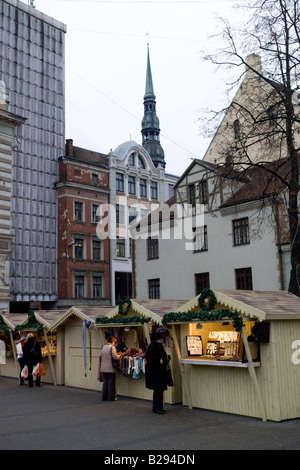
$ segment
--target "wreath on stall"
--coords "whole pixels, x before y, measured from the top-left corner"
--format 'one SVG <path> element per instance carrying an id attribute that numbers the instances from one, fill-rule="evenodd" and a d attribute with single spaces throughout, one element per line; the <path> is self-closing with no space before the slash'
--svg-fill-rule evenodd
<path id="1" fill-rule="evenodd" d="M 131 308 L 131 300 L 129 297 L 125 297 L 119 301 L 118 308 L 119 314 L 123 316 L 126 316 L 129 312 Z"/>
<path id="2" fill-rule="evenodd" d="M 202 310 L 197 312 L 193 311 L 183 312 L 172 312 L 164 315 L 162 321 L 163 324 L 166 325 L 171 322 L 189 322 L 193 320 L 206 321 L 214 321 L 226 319 L 233 319 L 233 325 L 237 332 L 241 332 L 243 325 L 243 319 L 240 314 L 237 310 L 233 311 L 227 309 L 223 309 L 212 311 L 209 310 L 215 308 L 217 300 L 213 292 L 209 289 L 204 289 L 199 297 L 198 301 L 199 305 Z M 208 297 L 209 299 L 208 305 L 205 304 L 205 301 Z"/>
<path id="3" fill-rule="evenodd" d="M 15 328 L 15 331 L 16 333 L 20 331 L 29 329 L 33 329 L 37 331 L 38 336 L 41 336 L 43 333 L 43 325 L 37 322 L 34 312 L 31 309 L 28 314 L 28 318 L 26 322 L 25 323 L 21 325 L 17 325 Z"/>

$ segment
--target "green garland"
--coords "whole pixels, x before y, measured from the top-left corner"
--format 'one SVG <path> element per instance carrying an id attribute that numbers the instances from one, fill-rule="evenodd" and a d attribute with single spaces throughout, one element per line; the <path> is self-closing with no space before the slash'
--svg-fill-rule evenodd
<path id="1" fill-rule="evenodd" d="M 143 324 L 148 322 L 151 321 L 151 317 L 148 317 L 144 318 L 137 315 L 134 316 L 125 318 L 121 317 L 111 318 L 105 316 L 103 317 L 97 317 L 95 320 L 95 324 L 107 324 L 111 323 L 118 324 L 125 323 L 123 324 L 135 323 L 139 323 Z"/>
<path id="2" fill-rule="evenodd" d="M 3 331 L 5 335 L 5 336 L 9 336 L 9 328 L 4 322 L 2 315 L 0 315 L 0 331 Z"/>
<path id="3" fill-rule="evenodd" d="M 17 325 L 15 328 L 15 331 L 16 333 L 23 330 L 31 329 L 35 329 L 40 337 L 43 333 L 43 325 L 39 323 L 36 322 L 36 320 L 34 312 L 31 309 L 28 314 L 28 318 L 26 322 L 25 323 L 21 325 Z"/>
<path id="4" fill-rule="evenodd" d="M 189 322 L 194 320 L 205 321 L 216 321 L 224 319 L 233 319 L 233 325 L 237 332 L 241 332 L 243 325 L 243 319 L 240 314 L 237 310 L 233 311 L 226 309 L 222 309 L 214 311 L 209 311 L 210 307 L 215 307 L 217 300 L 213 292 L 209 289 L 204 289 L 201 294 L 199 298 L 199 305 L 202 310 L 197 312 L 193 311 L 183 312 L 172 312 L 164 315 L 162 321 L 163 324 L 166 325 L 171 322 Z M 209 304 L 205 306 L 205 301 L 208 296 L 209 298 Z"/>
<path id="5" fill-rule="evenodd" d="M 125 297 L 119 301 L 118 308 L 119 314 L 122 315 L 126 316 L 129 312 L 131 308 L 131 300 L 129 297 Z M 126 306 L 125 311 L 124 308 L 125 304 Z"/>

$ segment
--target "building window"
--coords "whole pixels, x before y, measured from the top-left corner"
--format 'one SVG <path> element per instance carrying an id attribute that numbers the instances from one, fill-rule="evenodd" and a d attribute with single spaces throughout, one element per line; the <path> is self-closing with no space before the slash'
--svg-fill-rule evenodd
<path id="1" fill-rule="evenodd" d="M 233 242 L 234 246 L 249 244 L 250 242 L 249 226 L 249 222 L 248 217 L 244 217 L 246 218 L 237 219 L 232 221 L 233 225 Z"/>
<path id="2" fill-rule="evenodd" d="M 144 179 L 140 179 L 140 196 L 143 197 L 147 197 L 147 181 Z"/>
<path id="3" fill-rule="evenodd" d="M 236 120 L 235 120 L 233 125 L 234 129 L 234 136 L 235 140 L 239 140 L 240 138 L 240 123 L 238 119 Z"/>
<path id="4" fill-rule="evenodd" d="M 116 253 L 117 257 L 125 257 L 125 238 L 121 238 L 117 236 L 116 245 Z"/>
<path id="5" fill-rule="evenodd" d="M 75 238 L 74 242 L 75 254 L 75 259 L 78 260 L 82 260 L 84 257 L 84 239 L 79 238 Z"/>
<path id="6" fill-rule="evenodd" d="M 75 277 L 74 290 L 75 298 L 82 298 L 84 297 L 85 277 L 86 276 L 80 275 L 76 275 Z"/>
<path id="7" fill-rule="evenodd" d="M 149 299 L 160 299 L 160 279 L 150 279 L 152 280 L 148 280 L 149 294 Z"/>
<path id="8" fill-rule="evenodd" d="M 101 298 L 102 296 L 102 276 L 93 276 L 92 280 L 93 286 L 93 298 Z"/>
<path id="9" fill-rule="evenodd" d="M 101 241 L 99 240 L 93 240 L 92 243 L 92 249 L 93 257 L 93 261 L 101 261 Z"/>
<path id="10" fill-rule="evenodd" d="M 74 211 L 75 221 L 83 221 L 83 204 L 84 203 L 75 201 L 74 206 Z"/>
<path id="11" fill-rule="evenodd" d="M 96 223 L 100 222 L 101 217 L 100 216 L 97 212 L 99 207 L 101 206 L 93 204 L 92 207 L 92 223 Z"/>
<path id="12" fill-rule="evenodd" d="M 135 221 L 137 213 L 136 207 L 130 206 L 129 205 L 128 212 L 128 223 L 130 224 Z"/>
<path id="13" fill-rule="evenodd" d="M 235 269 L 236 285 L 236 289 L 241 290 L 253 290 L 252 277 L 252 269 L 253 268 L 249 267 L 247 268 Z"/>
<path id="14" fill-rule="evenodd" d="M 135 183 L 135 177 L 131 176 L 128 176 L 128 193 L 131 194 L 135 195 L 136 194 Z"/>
<path id="15" fill-rule="evenodd" d="M 116 190 L 120 192 L 124 192 L 124 175 L 120 173 L 116 173 Z"/>
<path id="16" fill-rule="evenodd" d="M 125 207 L 124 205 L 116 204 L 116 223 L 119 224 L 124 224 L 125 222 Z"/>
<path id="17" fill-rule="evenodd" d="M 134 166 L 134 154 L 131 154 L 128 159 L 128 163 L 129 165 Z"/>
<path id="18" fill-rule="evenodd" d="M 196 203 L 195 185 L 194 184 L 190 184 L 188 187 L 188 204 L 192 205 L 194 207 Z"/>
<path id="19" fill-rule="evenodd" d="M 193 229 L 195 234 L 194 241 L 194 251 L 196 252 L 207 251 L 208 247 L 207 226 L 205 225 L 206 226 L 197 227 Z"/>
<path id="20" fill-rule="evenodd" d="M 269 123 L 270 126 L 274 126 L 276 124 L 277 120 L 277 113 L 275 107 L 276 106 L 272 106 L 267 110 Z"/>
<path id="21" fill-rule="evenodd" d="M 158 187 L 157 182 L 151 181 L 151 198 L 154 199 L 158 199 Z"/>
<path id="22" fill-rule="evenodd" d="M 138 166 L 143 169 L 145 169 L 145 165 L 144 161 L 142 157 L 138 156 Z"/>
<path id="23" fill-rule="evenodd" d="M 147 244 L 148 260 L 157 259 L 159 258 L 159 241 L 158 239 L 154 239 L 148 238 L 147 240 Z"/>
<path id="24" fill-rule="evenodd" d="M 207 180 L 202 180 L 199 185 L 199 192 L 200 200 L 200 204 L 207 204 L 208 202 L 208 184 Z"/>
<path id="25" fill-rule="evenodd" d="M 195 281 L 196 295 L 200 294 L 205 288 L 210 288 L 209 272 L 204 272 L 206 273 L 199 273 L 195 274 Z"/>
<path id="26" fill-rule="evenodd" d="M 94 186 L 98 186 L 98 175 L 96 174 L 92 174 L 92 185 Z"/>

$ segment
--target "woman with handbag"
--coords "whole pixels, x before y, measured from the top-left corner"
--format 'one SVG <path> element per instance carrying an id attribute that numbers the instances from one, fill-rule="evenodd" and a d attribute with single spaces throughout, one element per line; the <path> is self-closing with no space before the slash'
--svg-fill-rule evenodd
<path id="1" fill-rule="evenodd" d="M 154 332 L 151 336 L 151 342 L 146 351 L 146 365 L 145 370 L 146 388 L 153 390 L 153 401 L 152 412 L 159 414 L 164 414 L 166 410 L 163 410 L 163 395 L 165 390 L 167 390 L 167 371 L 168 357 L 162 344 L 163 338 L 163 334 L 159 332 Z"/>
<path id="2" fill-rule="evenodd" d="M 102 348 L 101 355 L 101 364 L 100 371 L 103 375 L 102 401 L 112 401 L 116 400 L 115 387 L 116 366 L 116 362 L 119 361 L 119 354 L 117 354 L 114 344 L 116 340 L 113 336 L 109 335 L 107 338 L 107 344 Z"/>

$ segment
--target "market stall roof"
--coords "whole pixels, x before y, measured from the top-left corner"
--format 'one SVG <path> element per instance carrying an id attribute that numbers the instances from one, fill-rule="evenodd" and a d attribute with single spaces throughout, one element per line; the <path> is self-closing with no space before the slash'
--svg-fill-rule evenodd
<path id="1" fill-rule="evenodd" d="M 300 298 L 288 292 L 282 291 L 261 291 L 239 290 L 221 290 L 213 290 L 218 302 L 224 305 L 225 307 L 239 311 L 243 315 L 249 317 L 257 317 L 261 321 L 265 320 L 300 319 Z M 186 312 L 198 306 L 199 294 L 180 308 L 179 311 Z"/>
<path id="2" fill-rule="evenodd" d="M 34 311 L 34 314 L 36 322 L 44 327 L 49 330 L 52 324 L 58 317 L 62 315 L 63 311 L 54 311 L 56 310 L 47 311 L 39 310 L 38 312 Z M 9 314 L 3 315 L 4 320 L 13 331 L 16 326 L 20 326 L 20 332 L 23 328 L 23 331 L 32 329 L 30 327 L 25 325 L 28 320 L 28 313 L 13 313 Z"/>
<path id="3" fill-rule="evenodd" d="M 164 314 L 177 309 L 187 301 L 183 300 L 174 300 L 152 299 L 130 299 L 131 303 L 130 310 L 126 316 L 129 317 L 136 314 L 145 317 L 150 317 L 152 322 L 156 323 L 161 325 Z M 115 306 L 106 316 L 109 318 L 113 318 L 120 315 L 119 312 L 119 306 Z"/>
<path id="4" fill-rule="evenodd" d="M 94 324 L 97 317 L 105 316 L 111 311 L 113 307 L 109 306 L 110 307 L 91 307 L 88 305 L 81 305 L 83 306 L 71 307 L 52 323 L 50 330 L 53 331 L 64 325 L 70 319 L 76 317 L 83 321 L 90 321 Z"/>

